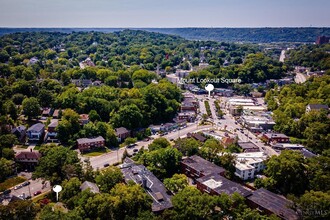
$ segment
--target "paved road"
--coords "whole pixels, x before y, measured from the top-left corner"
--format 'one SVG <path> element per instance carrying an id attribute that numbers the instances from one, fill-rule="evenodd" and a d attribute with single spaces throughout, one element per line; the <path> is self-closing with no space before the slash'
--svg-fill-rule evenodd
<path id="1" fill-rule="evenodd" d="M 118 162 L 121 162 L 121 159 L 125 150 L 125 148 L 120 148 L 120 149 L 112 151 L 106 154 L 100 155 L 102 156 L 92 157 L 89 159 L 92 167 L 95 169 L 102 169 L 104 166 L 104 164 L 114 164 Z M 179 137 L 182 138 L 186 137 L 187 134 L 191 132 L 195 132 L 210 128 L 213 126 L 208 125 L 204 126 L 200 126 L 199 127 L 197 123 L 190 123 L 186 128 L 172 132 L 168 134 L 163 136 L 165 138 L 169 140 L 176 139 Z M 143 146 L 144 146 L 146 150 L 148 146 L 152 141 L 152 140 L 148 141 L 141 141 L 137 142 L 135 147 L 133 148 L 127 148 L 128 155 L 129 154 L 134 154 L 133 150 L 136 149 L 140 150 Z M 156 138 L 161 137 L 159 136 L 153 136 L 151 137 Z M 80 157 L 82 161 L 86 158 Z"/>
<path id="2" fill-rule="evenodd" d="M 282 50 L 281 53 L 279 60 L 280 62 L 284 62 L 285 58 L 285 56 L 286 50 Z"/>
<path id="3" fill-rule="evenodd" d="M 300 73 L 296 73 L 295 79 L 294 79 L 296 83 L 304 83 L 306 80 L 306 76 L 304 74 Z"/>

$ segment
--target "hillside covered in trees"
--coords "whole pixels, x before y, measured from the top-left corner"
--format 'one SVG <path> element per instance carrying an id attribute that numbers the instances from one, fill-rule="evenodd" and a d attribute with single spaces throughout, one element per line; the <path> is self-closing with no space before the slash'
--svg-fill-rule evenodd
<path id="1" fill-rule="evenodd" d="M 330 36 L 330 28 L 325 27 L 321 28 L 310 28 L 306 27 L 302 28 L 234 28 L 194 28 L 132 28 L 135 30 L 141 30 L 181 36 L 181 37 L 192 40 L 210 40 L 222 42 L 251 42 L 255 43 L 298 42 L 303 42 L 310 43 L 315 42 L 316 38 L 321 35 Z M 67 33 L 84 31 L 85 32 L 95 31 L 98 32 L 110 33 L 124 30 L 124 28 L 0 28 L 0 35 L 18 32 L 35 32 L 33 31 L 60 32 Z"/>

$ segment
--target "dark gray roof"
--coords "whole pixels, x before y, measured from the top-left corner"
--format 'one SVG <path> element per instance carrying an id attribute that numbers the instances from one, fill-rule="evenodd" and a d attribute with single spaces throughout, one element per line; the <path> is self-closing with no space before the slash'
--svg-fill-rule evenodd
<path id="1" fill-rule="evenodd" d="M 12 129 L 11 133 L 15 133 L 16 131 L 20 133 L 24 132 L 26 129 L 26 127 L 22 125 L 21 125 L 19 126 L 18 126 Z"/>
<path id="2" fill-rule="evenodd" d="M 83 191 L 87 189 L 91 189 L 89 190 L 94 193 L 99 193 L 100 191 L 97 185 L 94 183 L 87 181 L 85 181 L 85 183 L 84 181 L 80 187 L 81 191 Z"/>
<path id="3" fill-rule="evenodd" d="M 130 132 L 129 130 L 124 127 L 120 127 L 115 129 L 116 133 L 116 135 L 119 135 L 124 134 Z"/>
<path id="4" fill-rule="evenodd" d="M 200 178 L 196 180 L 198 182 L 208 187 L 213 190 L 219 194 L 224 193 L 231 195 L 236 192 L 240 194 L 241 196 L 246 197 L 252 194 L 252 192 L 246 189 L 242 186 L 237 183 L 233 182 L 218 174 L 210 174 L 208 175 Z M 216 182 L 218 184 L 212 184 L 212 182 Z"/>
<path id="5" fill-rule="evenodd" d="M 252 193 L 252 195 L 246 198 L 249 200 L 263 208 L 268 210 L 285 220 L 294 220 L 299 219 L 297 213 L 292 209 L 290 207 L 293 203 L 290 201 L 282 197 L 263 188 L 260 188 Z"/>
<path id="6" fill-rule="evenodd" d="M 125 180 L 126 184 L 127 183 L 131 180 L 138 184 L 140 184 L 152 198 L 153 200 L 152 206 L 152 210 L 153 212 L 157 212 L 173 207 L 171 201 L 171 195 L 168 194 L 166 189 L 162 182 L 149 171 L 146 167 L 142 165 L 138 165 L 133 163 L 129 163 L 129 166 L 123 166 L 121 170 L 124 176 Z"/>
<path id="7" fill-rule="evenodd" d="M 317 155 L 313 153 L 312 152 L 307 150 L 308 149 L 302 148 L 304 149 L 300 149 L 302 150 L 300 151 L 303 155 L 305 158 L 310 158 L 318 156 Z"/>
<path id="8" fill-rule="evenodd" d="M 329 107 L 327 106 L 329 105 L 320 104 L 309 104 L 310 109 L 315 110 L 326 109 L 327 111 Z"/>
<path id="9" fill-rule="evenodd" d="M 182 161 L 181 163 L 187 166 L 192 168 L 197 171 L 198 171 L 204 175 L 204 176 L 207 175 L 215 173 L 218 174 L 225 172 L 225 169 L 214 164 L 206 160 L 199 156 L 195 155 L 192 156 L 183 160 Z"/>
<path id="10" fill-rule="evenodd" d="M 45 125 L 41 123 L 38 123 L 33 125 L 26 131 L 33 131 L 40 132 L 44 130 L 45 129 Z"/>
<path id="11" fill-rule="evenodd" d="M 251 142 L 238 142 L 238 145 L 243 149 L 259 149 L 259 147 L 253 143 Z"/>

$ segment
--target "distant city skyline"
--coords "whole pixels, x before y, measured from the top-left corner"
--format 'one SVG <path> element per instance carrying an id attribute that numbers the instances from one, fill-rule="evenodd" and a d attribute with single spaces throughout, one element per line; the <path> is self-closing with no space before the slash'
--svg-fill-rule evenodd
<path id="1" fill-rule="evenodd" d="M 92 1 L 82 0 L 58 0 L 54 1 L 36 0 L 1 0 L 0 17 L 0 27 L 71 27 L 102 28 L 147 28 L 194 27 L 330 27 L 330 15 L 329 11 L 330 5 L 330 0 L 278 0 L 274 1 L 268 0 L 171 0 L 164 1 L 148 0 L 96 0 Z"/>

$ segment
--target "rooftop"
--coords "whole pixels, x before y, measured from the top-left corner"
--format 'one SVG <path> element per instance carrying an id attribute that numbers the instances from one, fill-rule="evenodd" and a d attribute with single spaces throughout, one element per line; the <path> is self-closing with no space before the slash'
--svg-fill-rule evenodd
<path id="1" fill-rule="evenodd" d="M 97 136 L 99 137 L 91 138 L 83 138 L 77 139 L 77 143 L 80 144 L 84 144 L 96 142 L 102 141 L 106 141 L 105 140 L 102 136 Z"/>
<path id="2" fill-rule="evenodd" d="M 198 179 L 196 181 L 208 187 L 213 190 L 219 194 L 224 193 L 230 195 L 236 192 L 243 196 L 243 197 L 247 197 L 253 193 L 246 189 L 242 186 L 236 183 L 231 181 L 220 175 L 216 174 L 211 174 L 206 176 L 205 176 Z"/>
<path id="3" fill-rule="evenodd" d="M 252 195 L 247 198 L 247 199 L 260 206 L 272 212 L 283 219 L 288 220 L 294 220 L 299 219 L 297 213 L 293 210 L 288 207 L 293 204 L 292 203 L 292 202 L 282 197 L 267 190 L 263 188 L 261 188 L 255 191 L 254 191 Z"/>
<path id="4" fill-rule="evenodd" d="M 85 181 L 85 183 L 84 181 L 80 187 L 81 191 L 83 191 L 87 189 L 91 189 L 89 190 L 94 193 L 99 193 L 100 191 L 97 185 L 94 183 L 87 181 Z"/>
<path id="5" fill-rule="evenodd" d="M 168 194 L 166 189 L 162 182 L 156 177 L 147 169 L 142 165 L 138 165 L 131 162 L 128 166 L 122 166 L 121 170 L 124 176 L 125 180 L 126 183 L 131 180 L 140 185 L 144 188 L 146 192 L 150 195 L 153 200 L 152 209 L 153 212 L 156 212 L 164 210 L 172 207 L 171 199 L 171 195 Z"/>
<path id="6" fill-rule="evenodd" d="M 327 109 L 329 108 L 328 105 L 318 104 L 310 104 L 308 105 L 310 109 L 314 110 Z"/>
<path id="7" fill-rule="evenodd" d="M 290 138 L 284 134 L 280 133 L 266 133 L 265 136 L 270 139 L 273 138 Z"/>
<path id="8" fill-rule="evenodd" d="M 30 131 L 34 131 L 41 132 L 43 129 L 44 131 L 45 125 L 42 123 L 38 123 L 33 125 L 27 130 Z"/>
<path id="9" fill-rule="evenodd" d="M 186 165 L 186 166 L 190 167 L 195 170 L 198 171 L 204 175 L 215 174 L 220 174 L 226 171 L 225 170 L 225 169 L 214 164 L 196 155 L 191 156 L 183 160 L 182 161 L 181 163 Z"/>
<path id="10" fill-rule="evenodd" d="M 129 130 L 124 127 L 120 127 L 115 129 L 116 135 L 119 135 L 124 134 L 130 132 Z"/>
<path id="11" fill-rule="evenodd" d="M 41 155 L 38 151 L 22 151 L 17 154 L 15 156 L 16 159 L 38 159 L 42 156 Z"/>
<path id="12" fill-rule="evenodd" d="M 253 143 L 251 142 L 238 142 L 238 145 L 243 149 L 258 149 L 259 151 L 259 147 Z"/>

